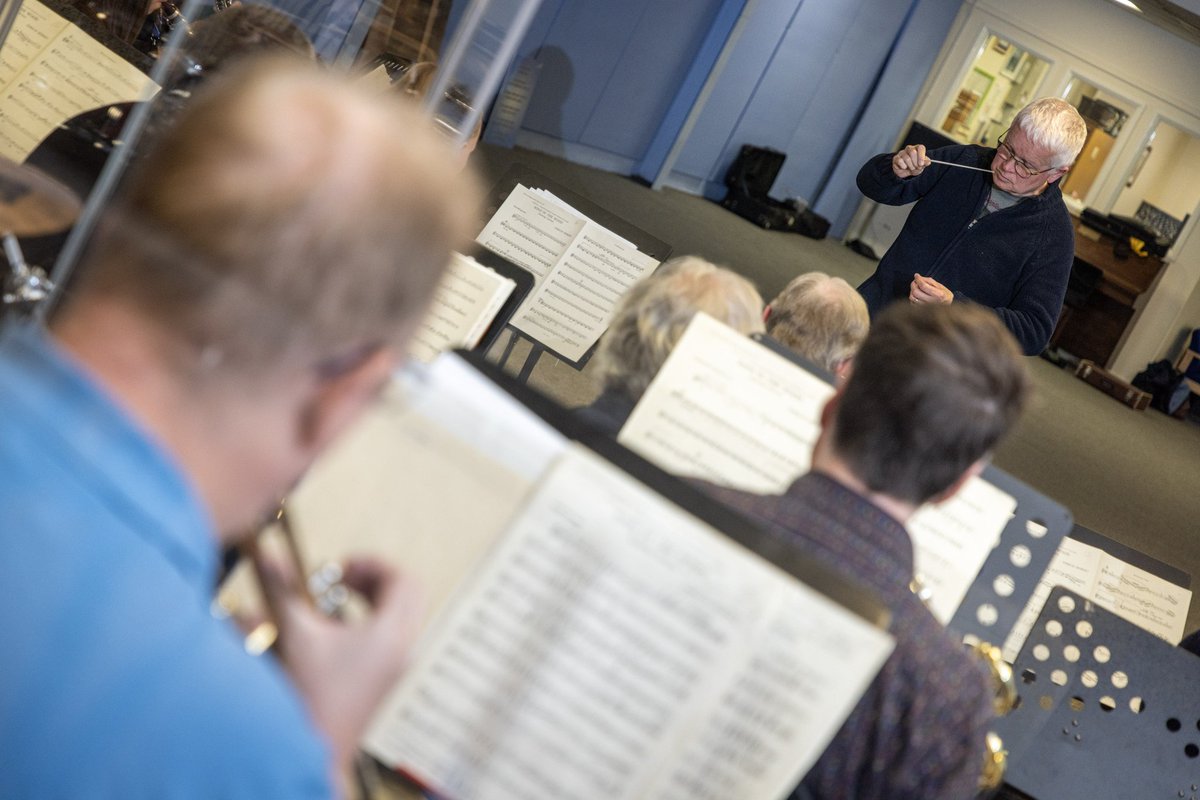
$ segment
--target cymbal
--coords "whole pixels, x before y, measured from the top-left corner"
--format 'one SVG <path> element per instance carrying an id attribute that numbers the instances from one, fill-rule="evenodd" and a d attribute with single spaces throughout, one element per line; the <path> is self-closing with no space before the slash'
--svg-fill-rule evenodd
<path id="1" fill-rule="evenodd" d="M 81 205 L 80 200 L 72 190 L 34 168 L 0 157 L 0 233 L 11 233 L 18 236 L 38 236 L 62 231 L 72 225 L 77 218 Z"/>

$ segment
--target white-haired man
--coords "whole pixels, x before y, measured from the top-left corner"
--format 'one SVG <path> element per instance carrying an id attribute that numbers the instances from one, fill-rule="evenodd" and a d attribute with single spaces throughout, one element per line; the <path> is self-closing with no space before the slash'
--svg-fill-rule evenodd
<path id="1" fill-rule="evenodd" d="M 1043 351 L 1059 318 L 1074 254 L 1074 230 L 1057 183 L 1069 170 L 1086 138 L 1086 124 L 1072 105 L 1057 98 L 1040 98 L 1020 110 L 995 149 L 973 145 L 943 147 L 926 154 L 924 145 L 909 145 L 897 153 L 881 154 L 866 162 L 856 180 L 864 196 L 881 203 L 899 206 L 917 201 L 895 243 L 883 257 L 875 273 L 859 287 L 873 316 L 889 303 L 903 298 L 916 305 L 968 301 L 993 308 L 1029 356 Z M 933 163 L 931 158 L 972 169 Z"/>

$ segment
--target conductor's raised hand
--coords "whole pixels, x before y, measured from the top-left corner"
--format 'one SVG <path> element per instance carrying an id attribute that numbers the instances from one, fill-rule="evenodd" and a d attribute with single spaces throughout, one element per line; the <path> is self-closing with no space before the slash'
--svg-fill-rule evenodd
<path id="1" fill-rule="evenodd" d="M 897 178 L 906 178 L 918 175 L 928 166 L 932 163 L 926 156 L 926 149 L 924 145 L 909 145 L 895 154 L 892 159 L 892 169 Z"/>
<path id="2" fill-rule="evenodd" d="M 381 700 L 400 676 L 419 631 L 424 605 L 414 583 L 380 561 L 369 559 L 351 560 L 344 565 L 344 584 L 364 597 L 372 611 L 368 617 L 353 623 L 323 616 L 307 597 L 294 570 L 285 563 L 259 555 L 255 558 L 266 599 L 279 629 L 278 652 L 288 672 L 306 702 L 315 724 L 328 737 L 338 769 L 345 770 L 350 766 L 367 725 Z"/>
<path id="3" fill-rule="evenodd" d="M 949 304 L 953 302 L 954 296 L 952 291 L 932 278 L 915 274 L 910 285 L 910 302 L 914 304 Z"/>

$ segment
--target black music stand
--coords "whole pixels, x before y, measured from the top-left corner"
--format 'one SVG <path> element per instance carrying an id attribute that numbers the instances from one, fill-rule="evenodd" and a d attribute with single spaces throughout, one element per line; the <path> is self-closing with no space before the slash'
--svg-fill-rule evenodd
<path id="1" fill-rule="evenodd" d="M 568 188 L 550 179 L 533 169 L 521 164 L 515 164 L 509 168 L 489 192 L 485 208 L 485 219 L 491 219 L 517 185 L 549 191 L 587 217 L 635 245 L 638 249 L 661 263 L 669 257 L 672 249 L 669 245 Z M 595 343 L 577 362 L 567 358 L 511 325 L 507 325 L 510 335 L 498 363 L 505 365 L 518 339 L 530 342 L 530 348 L 517 378 L 523 383 L 527 381 L 541 355 L 548 352 L 577 370 L 582 370 L 595 351 Z"/>
<path id="2" fill-rule="evenodd" d="M 1175 647 L 1065 588 L 1055 587 L 1014 665 L 1021 697 L 1017 708 L 994 724 L 1009 753 L 1003 797 L 1042 800 L 1200 800 L 1200 657 Z"/>

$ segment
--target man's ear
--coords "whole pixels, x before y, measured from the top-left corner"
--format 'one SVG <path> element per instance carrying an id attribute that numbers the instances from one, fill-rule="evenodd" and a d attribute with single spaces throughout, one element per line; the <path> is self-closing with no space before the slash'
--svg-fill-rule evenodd
<path id="1" fill-rule="evenodd" d="M 298 431 L 298 444 L 316 455 L 324 449 L 362 414 L 376 398 L 396 368 L 396 357 L 390 347 L 380 347 L 373 350 L 351 366 L 332 375 L 320 377 L 310 395 L 300 408 Z"/>
<path id="2" fill-rule="evenodd" d="M 836 385 L 840 387 L 844 385 L 852 372 L 853 366 L 853 358 L 840 359 L 834 366 L 833 373 L 836 380 Z"/>
<path id="3" fill-rule="evenodd" d="M 929 500 L 928 502 L 932 504 L 937 504 L 946 501 L 958 493 L 969 480 L 981 474 L 989 462 L 989 458 L 985 455 L 973 463 L 945 490 Z"/>

